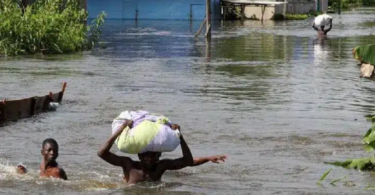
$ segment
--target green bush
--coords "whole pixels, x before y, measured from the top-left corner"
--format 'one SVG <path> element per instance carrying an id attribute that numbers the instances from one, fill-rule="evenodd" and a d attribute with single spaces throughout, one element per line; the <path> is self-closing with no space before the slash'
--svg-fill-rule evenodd
<path id="1" fill-rule="evenodd" d="M 308 16 L 317 16 L 323 14 L 323 12 L 321 11 L 310 11 L 308 14 Z"/>
<path id="2" fill-rule="evenodd" d="M 341 0 L 341 7 L 344 11 L 345 10 L 356 7 L 361 6 L 375 6 L 375 0 Z M 340 4 L 340 0 L 330 0 L 328 3 L 328 5 L 334 9 L 339 9 Z"/>
<path id="3" fill-rule="evenodd" d="M 309 16 L 310 15 L 304 14 L 286 14 L 285 16 L 282 14 L 274 14 L 273 19 L 274 20 L 304 20 L 308 18 Z"/>
<path id="4" fill-rule="evenodd" d="M 288 20 L 304 20 L 308 18 L 308 15 L 306 14 L 286 14 L 285 19 Z"/>
<path id="5" fill-rule="evenodd" d="M 374 6 L 375 4 L 375 0 L 362 0 L 362 4 L 365 6 Z"/>
<path id="6" fill-rule="evenodd" d="M 227 6 L 226 19 L 227 20 L 237 20 L 241 19 L 241 10 L 240 6 Z"/>
<path id="7" fill-rule="evenodd" d="M 45 54 L 68 53 L 90 49 L 98 45 L 101 33 L 101 27 L 104 23 L 105 13 L 102 13 L 94 20 L 92 25 L 86 25 L 88 13 L 82 7 L 79 0 L 39 0 L 23 9 L 19 0 L 0 0 L 0 56 L 41 53 Z"/>

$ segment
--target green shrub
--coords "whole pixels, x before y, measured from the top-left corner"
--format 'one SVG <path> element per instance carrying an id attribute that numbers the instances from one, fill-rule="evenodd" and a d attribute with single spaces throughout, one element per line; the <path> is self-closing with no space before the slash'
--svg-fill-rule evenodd
<path id="1" fill-rule="evenodd" d="M 346 10 L 352 8 L 360 6 L 375 6 L 375 0 L 341 0 L 341 8 L 342 10 Z M 328 3 L 329 6 L 333 9 L 339 9 L 340 4 L 340 0 L 330 0 Z"/>
<path id="2" fill-rule="evenodd" d="M 308 18 L 309 16 L 310 15 L 304 14 L 286 14 L 285 16 L 282 14 L 274 14 L 273 19 L 274 20 L 304 20 Z"/>
<path id="3" fill-rule="evenodd" d="M 24 13 L 21 5 L 18 0 L 0 0 L 0 56 L 41 53 L 45 54 L 68 53 L 90 49 L 98 45 L 101 33 L 101 27 L 104 23 L 105 13 L 101 13 L 93 22 L 91 26 L 86 25 L 88 13 L 82 8 L 79 0 L 38 0 L 24 9 Z"/>
<path id="4" fill-rule="evenodd" d="M 308 14 L 308 16 L 317 16 L 323 14 L 323 12 L 321 11 L 310 11 Z"/>
<path id="5" fill-rule="evenodd" d="M 285 19 L 288 20 L 304 20 L 308 18 L 308 15 L 306 14 L 286 14 Z"/>
<path id="6" fill-rule="evenodd" d="M 363 7 L 364 6 L 374 6 L 375 4 L 375 0 L 362 0 Z"/>

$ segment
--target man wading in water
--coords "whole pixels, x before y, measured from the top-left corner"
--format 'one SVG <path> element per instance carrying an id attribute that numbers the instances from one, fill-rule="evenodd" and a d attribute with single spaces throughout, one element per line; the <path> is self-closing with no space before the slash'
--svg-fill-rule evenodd
<path id="1" fill-rule="evenodd" d="M 323 36 L 327 35 L 327 34 L 332 28 L 332 19 L 331 17 L 329 24 L 330 25 L 328 29 L 325 30 L 324 27 L 326 26 L 321 26 L 321 27 L 319 30 L 318 27 L 315 26 L 315 23 L 313 23 L 312 27 L 317 31 L 319 36 Z"/>
<path id="2" fill-rule="evenodd" d="M 162 152 L 146 152 L 138 155 L 140 161 L 133 161 L 131 158 L 123 156 L 118 156 L 114 154 L 109 151 L 111 147 L 117 138 L 123 131 L 127 127 L 131 128 L 134 122 L 130 120 L 126 120 L 119 130 L 109 138 L 101 149 L 99 150 L 98 155 L 101 158 L 112 165 L 122 167 L 124 175 L 124 181 L 129 184 L 132 184 L 143 181 L 159 181 L 166 170 L 176 170 L 184 168 L 190 166 L 196 166 L 210 161 L 216 163 L 220 161 L 224 161 L 226 158 L 226 156 L 220 156 L 206 157 L 194 159 L 189 148 L 182 135 L 180 135 L 180 143 L 183 155 L 183 157 L 174 160 L 170 159 L 165 159 L 159 160 Z M 171 127 L 173 130 L 180 129 L 180 125 L 172 124 Z"/>
<path id="3" fill-rule="evenodd" d="M 47 177 L 58 178 L 62 179 L 67 180 L 67 176 L 64 170 L 58 166 L 58 164 L 56 160 L 58 156 L 58 145 L 57 143 L 54 139 L 50 138 L 43 141 L 42 146 L 41 155 L 43 156 L 43 160 L 40 165 L 40 176 L 43 177 Z"/>

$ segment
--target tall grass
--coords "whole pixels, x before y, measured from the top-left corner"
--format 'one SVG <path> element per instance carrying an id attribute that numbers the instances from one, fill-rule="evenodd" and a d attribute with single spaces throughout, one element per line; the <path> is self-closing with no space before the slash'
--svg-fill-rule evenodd
<path id="1" fill-rule="evenodd" d="M 88 13 L 82 7 L 79 0 L 38 0 L 34 3 L 24 8 L 19 0 L 0 0 L 0 56 L 41 53 L 45 54 L 68 53 L 91 49 L 99 44 L 101 33 L 101 27 L 104 23 L 105 13 L 101 13 L 93 22 L 90 26 L 86 24 Z"/>

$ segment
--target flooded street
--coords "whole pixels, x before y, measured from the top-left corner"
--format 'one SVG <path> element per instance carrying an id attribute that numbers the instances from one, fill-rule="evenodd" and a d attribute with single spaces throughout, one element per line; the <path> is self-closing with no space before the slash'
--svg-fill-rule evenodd
<path id="1" fill-rule="evenodd" d="M 373 99 L 375 92 L 374 81 L 359 78 L 360 72 L 357 62 L 352 56 L 352 49 L 356 46 L 375 42 L 375 9 L 364 8 L 337 15 L 333 13 L 333 28 L 326 39 L 318 39 L 311 26 L 313 18 L 301 21 L 264 21 L 215 21 L 210 50 L 206 48 L 204 37 L 194 38 L 194 33 L 199 29 L 200 21 L 133 21 L 107 20 L 104 32 L 107 49 L 82 54 L 5 58 L 0 61 L 0 99 L 22 98 L 59 91 L 64 80 L 68 84 L 62 103 L 56 112 L 49 112 L 0 127 L 0 194 L 174 194 L 178 195 L 203 194 L 366 194 L 374 192 L 366 189 L 370 185 L 375 185 L 375 177 L 369 173 L 335 167 L 320 186 L 316 183 L 324 172 L 332 167 L 323 162 L 370 156 L 362 149 L 362 135 L 372 126 L 363 116 L 375 111 Z M 194 157 L 227 154 L 228 160 L 222 164 L 207 163 L 201 166 L 166 172 L 161 182 L 126 186 L 122 182 L 122 170 L 103 161 L 96 154 L 101 145 L 110 137 L 112 120 L 122 111 L 140 109 L 162 113 L 181 126 Z M 41 158 L 40 152 L 42 141 L 49 137 L 55 138 L 60 146 L 60 155 L 57 160 L 67 173 L 70 181 L 60 181 L 38 178 L 38 168 Z M 25 164 L 31 173 L 24 176 L 15 174 L 13 167 L 19 163 Z M 174 152 L 163 154 L 162 158 L 176 158 L 183 155 L 178 147 Z M 329 182 L 344 176 L 348 177 L 334 186 Z M 112 151 L 125 156 L 113 146 Z"/>

